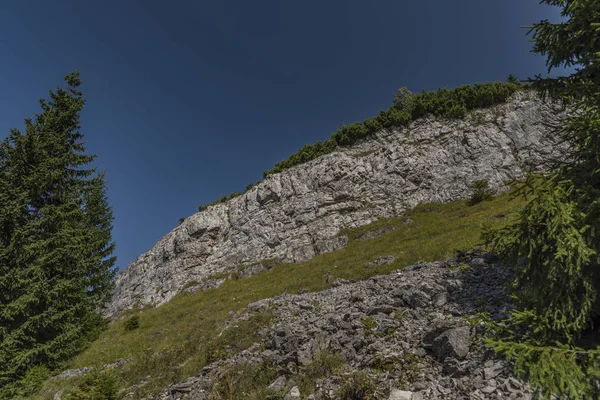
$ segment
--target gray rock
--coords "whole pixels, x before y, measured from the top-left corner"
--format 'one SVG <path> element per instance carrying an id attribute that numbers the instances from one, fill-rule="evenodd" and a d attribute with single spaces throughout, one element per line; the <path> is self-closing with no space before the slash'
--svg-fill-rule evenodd
<path id="1" fill-rule="evenodd" d="M 388 398 L 388 400 L 412 400 L 413 396 L 413 392 L 400 390 L 393 388 L 395 389 L 391 389 L 390 394 Z"/>
<path id="2" fill-rule="evenodd" d="M 494 363 L 490 362 L 490 364 L 485 366 L 484 371 L 484 375 L 486 380 L 489 380 L 497 377 L 504 370 L 504 366 L 500 363 Z"/>
<path id="3" fill-rule="evenodd" d="M 62 373 L 53 377 L 53 379 L 66 379 L 78 377 L 82 376 L 86 374 L 90 371 L 90 368 L 86 367 L 82 367 L 84 368 L 72 369 L 63 371 Z"/>
<path id="4" fill-rule="evenodd" d="M 427 307 L 429 304 L 431 299 L 427 294 L 419 290 L 415 289 L 409 289 L 402 297 L 408 306 L 415 309 L 420 308 Z"/>
<path id="5" fill-rule="evenodd" d="M 384 257 L 380 257 L 376 260 L 373 262 L 368 262 L 365 264 L 365 268 L 372 268 L 391 264 L 395 261 L 395 257 L 393 256 L 386 256 Z"/>
<path id="6" fill-rule="evenodd" d="M 284 396 L 284 400 L 297 400 L 301 399 L 301 396 L 299 388 L 296 386 L 295 386 Z"/>
<path id="7" fill-rule="evenodd" d="M 469 327 L 464 326 L 447 330 L 436 338 L 433 340 L 432 349 L 438 358 L 440 360 L 444 360 L 448 357 L 460 360 L 464 359 L 468 353 L 472 342 Z"/>
<path id="8" fill-rule="evenodd" d="M 287 380 L 286 381 L 286 377 L 282 375 L 277 378 L 274 382 L 269 385 L 267 389 L 271 392 L 274 393 L 278 393 L 282 391 L 285 389 Z"/>
<path id="9" fill-rule="evenodd" d="M 262 300 L 229 316 L 228 326 L 235 326 L 237 321 L 246 320 L 254 310 L 272 304 L 273 324 L 261 331 L 255 345 L 225 360 L 218 360 L 204 367 L 199 375 L 166 389 L 161 400 L 206 400 L 215 396 L 217 386 L 230 365 L 257 365 L 265 360 L 276 366 L 281 378 L 272 383 L 273 388 L 283 388 L 282 393 L 299 383 L 293 377 L 286 382 L 283 376 L 301 375 L 312 361 L 332 360 L 333 355 L 345 366 L 342 370 L 326 373 L 315 383 L 315 398 L 335 399 L 341 387 L 358 371 L 367 374 L 378 389 L 378 396 L 403 381 L 404 389 L 412 391 L 411 400 L 443 398 L 454 400 L 469 398 L 492 399 L 527 398 L 532 389 L 512 376 L 511 368 L 503 369 L 507 362 L 496 358 L 495 354 L 481 346 L 474 346 L 469 350 L 469 330 L 464 319 L 452 316 L 452 309 L 467 315 L 477 312 L 473 299 L 484 295 L 494 307 L 510 306 L 510 299 L 502 288 L 513 279 L 510 270 L 492 262 L 492 258 L 479 251 L 464 252 L 459 260 L 473 266 L 467 271 L 461 272 L 448 268 L 455 260 L 442 263 L 419 263 L 393 273 L 331 287 L 320 292 L 281 296 Z M 448 293 L 445 304 L 435 307 L 408 308 L 404 306 L 403 296 L 413 290 L 435 299 L 441 293 Z M 470 263 L 475 258 L 484 259 L 484 264 Z M 134 385 L 128 389 L 133 397 L 137 389 Z M 452 293 L 447 292 L 450 285 L 456 287 Z M 434 351 L 428 353 L 421 345 Z M 449 354 L 441 359 L 440 354 Z"/>
<path id="10" fill-rule="evenodd" d="M 555 143 L 545 123 L 555 121 L 563 115 L 560 109 L 545 103 L 528 93 L 518 93 L 506 104 L 474 112 L 479 117 L 451 120 L 429 116 L 412 122 L 408 127 L 381 131 L 355 145 L 342 148 L 304 164 L 269 176 L 244 194 L 190 216 L 122 271 L 117 278 L 112 302 L 105 311 L 107 315 L 115 315 L 138 304 L 158 306 L 170 300 L 188 284 L 188 291 L 203 290 L 221 285 L 225 278 L 215 279 L 215 274 L 233 271 L 232 266 L 251 265 L 266 259 L 276 259 L 282 262 L 298 262 L 345 245 L 345 239 L 337 236 L 341 229 L 366 225 L 378 219 L 399 215 L 420 203 L 454 201 L 470 196 L 469 184 L 475 179 L 486 179 L 495 192 L 505 191 L 504 180 L 510 176 L 521 176 L 528 167 L 543 171 L 548 156 L 563 154 L 565 149 Z"/>
<path id="11" fill-rule="evenodd" d="M 424 396 L 422 392 L 413 392 L 412 395 L 411 400 L 423 400 L 424 398 Z"/>

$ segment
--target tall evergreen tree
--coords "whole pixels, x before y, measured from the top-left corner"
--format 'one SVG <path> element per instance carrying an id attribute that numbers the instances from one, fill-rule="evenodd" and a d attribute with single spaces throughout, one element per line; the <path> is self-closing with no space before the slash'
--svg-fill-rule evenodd
<path id="1" fill-rule="evenodd" d="M 515 360 L 517 371 L 525 376 L 548 397 L 552 393 L 573 398 L 598 398 L 600 394 L 600 352 L 597 339 L 589 339 L 597 332 L 600 321 L 600 108 L 600 2 L 596 0 L 543 0 L 546 4 L 560 7 L 563 21 L 555 23 L 543 21 L 532 26 L 534 52 L 547 56 L 548 72 L 559 67 L 575 67 L 575 73 L 557 77 L 536 77 L 529 81 L 542 95 L 561 100 L 570 107 L 570 117 L 563 121 L 555 134 L 570 146 L 571 152 L 556 162 L 554 171 L 545 176 L 529 176 L 520 189 L 531 199 L 513 222 L 499 230 L 485 232 L 484 237 L 515 269 L 517 277 L 514 285 L 517 307 L 503 326 L 496 326 L 496 338 L 487 340 L 496 350 Z"/>
<path id="2" fill-rule="evenodd" d="M 32 368 L 41 365 L 52 369 L 79 350 L 86 339 L 95 334 L 102 324 L 100 310 L 110 294 L 115 272 L 113 252 L 114 244 L 111 239 L 112 213 L 106 199 L 104 177 L 89 166 L 96 156 L 85 154 L 80 127 L 80 114 L 85 102 L 79 87 L 81 83 L 78 73 L 73 73 L 65 77 L 66 87 L 51 91 L 48 100 L 40 100 L 41 112 L 32 119 L 25 119 L 25 132 L 14 129 L 0 145 L 0 397 L 14 396 L 19 385 L 18 381 Z"/>

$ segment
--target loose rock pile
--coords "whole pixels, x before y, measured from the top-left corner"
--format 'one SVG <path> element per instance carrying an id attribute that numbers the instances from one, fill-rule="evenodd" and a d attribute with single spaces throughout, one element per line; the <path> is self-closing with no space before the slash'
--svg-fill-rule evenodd
<path id="1" fill-rule="evenodd" d="M 275 314 L 275 324 L 262 332 L 262 342 L 227 360 L 218 361 L 204 368 L 201 374 L 164 391 L 162 399 L 207 399 L 225 368 L 246 363 L 257 365 L 268 360 L 276 366 L 280 376 L 269 387 L 271 392 L 281 394 L 284 399 L 340 399 L 340 389 L 356 371 L 362 371 L 376 384 L 375 399 L 530 399 L 532 391 L 527 384 L 515 378 L 510 365 L 480 343 L 482 324 L 472 317 L 484 311 L 497 320 L 506 316 L 509 300 L 503 288 L 511 279 L 511 273 L 490 254 L 472 250 L 451 261 L 420 263 L 388 275 L 377 276 L 366 281 L 354 282 L 337 279 L 330 289 L 321 292 L 282 296 L 253 303 L 230 321 L 228 329 L 235 329 L 235 321 L 249 318 L 253 313 L 269 310 Z M 299 376 L 320 352 L 338 355 L 344 365 L 340 370 L 317 381 L 314 393 L 300 393 Z"/>

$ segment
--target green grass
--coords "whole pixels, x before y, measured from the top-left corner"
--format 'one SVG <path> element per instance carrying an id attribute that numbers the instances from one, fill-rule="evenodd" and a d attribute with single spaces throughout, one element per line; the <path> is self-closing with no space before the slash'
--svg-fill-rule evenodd
<path id="1" fill-rule="evenodd" d="M 348 246 L 338 251 L 320 255 L 304 263 L 278 265 L 269 270 L 246 279 L 228 280 L 217 288 L 198 293 L 182 293 L 160 308 L 143 310 L 139 315 L 139 327 L 127 331 L 123 321 L 115 321 L 97 340 L 69 363 L 68 368 L 77 368 L 85 366 L 99 366 L 128 358 L 132 360 L 116 370 L 122 388 L 137 384 L 149 376 L 148 383 L 138 390 L 140 397 L 156 393 L 162 388 L 198 373 L 206 365 L 215 360 L 227 357 L 248 347 L 257 340 L 257 331 L 271 322 L 270 312 L 260 313 L 225 330 L 224 325 L 229 313 L 237 311 L 257 300 L 300 291 L 318 291 L 328 288 L 336 278 L 359 280 L 386 273 L 418 262 L 446 259 L 454 256 L 456 250 L 467 250 L 480 245 L 480 228 L 487 224 L 498 226 L 504 222 L 507 215 L 524 204 L 522 199 L 509 200 L 509 195 L 504 195 L 470 207 L 465 201 L 443 204 L 422 205 L 400 217 L 388 220 L 380 220 L 367 226 L 342 231 L 349 236 Z M 35 399 L 50 399 L 58 390 L 76 385 L 79 379 L 46 381 Z M 384 225 L 397 227 L 369 240 L 357 240 L 353 238 Z M 397 257 L 393 264 L 367 269 L 364 263 L 389 255 Z M 406 216 L 413 220 L 411 224 L 404 224 Z M 325 278 L 328 273 L 332 276 L 328 284 Z"/>

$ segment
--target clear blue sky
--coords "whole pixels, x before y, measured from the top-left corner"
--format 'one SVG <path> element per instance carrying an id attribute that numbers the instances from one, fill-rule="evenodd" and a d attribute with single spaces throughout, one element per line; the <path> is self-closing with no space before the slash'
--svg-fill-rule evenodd
<path id="1" fill-rule="evenodd" d="M 178 218 L 196 213 L 198 204 L 207 203 L 261 179 L 262 173 L 306 143 L 325 139 L 340 125 L 369 118 L 390 105 L 395 91 L 403 85 L 416 92 L 477 82 L 504 80 L 510 72 L 522 78 L 545 72 L 544 59 L 529 52 L 532 45 L 521 26 L 543 19 L 557 19 L 557 9 L 538 4 L 538 0 L 444 0 L 216 1 L 113 0 L 103 1 L 56 0 L 3 0 L 0 10 L 0 138 L 7 136 L 10 127 L 23 128 L 23 119 L 39 111 L 38 99 L 62 82 L 63 75 L 78 69 L 84 82 L 82 89 L 88 101 L 81 124 L 88 152 L 98 154 L 97 165 L 106 170 L 109 200 L 114 209 L 114 232 L 119 267 L 123 268 L 178 224 Z"/>

